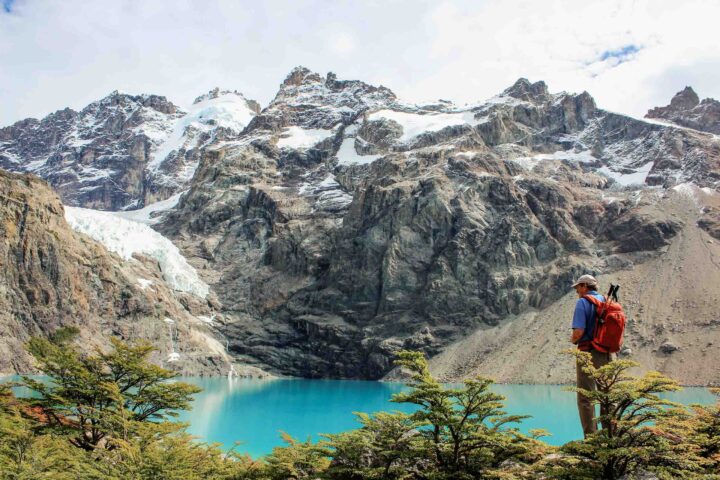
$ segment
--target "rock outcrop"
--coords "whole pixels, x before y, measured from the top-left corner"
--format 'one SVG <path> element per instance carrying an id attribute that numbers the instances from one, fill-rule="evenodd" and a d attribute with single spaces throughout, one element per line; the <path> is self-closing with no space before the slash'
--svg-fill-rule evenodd
<path id="1" fill-rule="evenodd" d="M 687 385 L 716 385 L 720 376 L 720 358 L 714 353 L 720 338 L 720 321 L 716 312 L 720 305 L 720 244 L 695 223 L 703 214 L 698 205 L 717 206 L 720 202 L 719 194 L 695 187 L 685 185 L 670 190 L 648 189 L 635 191 L 631 211 L 646 219 L 669 218 L 676 226 L 677 232 L 658 249 L 648 249 L 625 253 L 602 252 L 595 263 L 603 294 L 611 283 L 621 285 L 620 298 L 628 319 L 622 356 L 638 362 L 645 371 L 661 371 Z M 567 286 L 559 292 L 564 295 L 561 299 L 541 308 L 531 308 L 518 315 L 509 315 L 494 326 L 481 326 L 431 359 L 431 371 L 446 381 L 453 382 L 478 374 L 490 376 L 500 382 L 523 383 L 572 383 L 575 374 L 573 359 L 559 353 L 569 347 L 569 319 L 578 297 Z"/>
<path id="2" fill-rule="evenodd" d="M 689 86 L 676 94 L 671 100 L 670 104 L 664 107 L 657 107 L 648 111 L 646 118 L 666 120 L 682 126 L 715 134 L 720 134 L 720 101 L 710 98 L 705 98 L 701 102 L 696 92 Z"/>
<path id="3" fill-rule="evenodd" d="M 81 342 L 87 349 L 107 347 L 110 335 L 130 340 L 141 338 L 153 342 L 158 348 L 153 361 L 186 374 L 228 374 L 231 362 L 217 331 L 200 319 L 211 311 L 214 305 L 192 295 L 172 291 L 163 283 L 162 273 L 153 259 L 139 256 L 125 261 L 86 236 L 73 232 L 65 221 L 61 201 L 47 184 L 35 176 L 9 173 L 0 169 L 0 318 L 0 374 L 34 372 L 33 362 L 22 346 L 33 335 L 43 335 L 65 326 L 78 326 L 81 331 Z"/>

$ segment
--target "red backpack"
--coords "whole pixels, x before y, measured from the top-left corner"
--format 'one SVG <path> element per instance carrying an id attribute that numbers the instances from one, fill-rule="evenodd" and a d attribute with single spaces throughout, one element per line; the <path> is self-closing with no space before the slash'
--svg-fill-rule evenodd
<path id="1" fill-rule="evenodd" d="M 617 293 L 619 285 L 611 285 L 610 290 L 604 302 L 590 295 L 586 295 L 583 297 L 594 305 L 596 309 L 596 318 L 595 327 L 591 344 L 594 349 L 600 352 L 607 353 L 617 353 L 620 349 L 623 343 L 623 338 L 626 321 L 626 316 L 620 303 L 618 302 Z"/>

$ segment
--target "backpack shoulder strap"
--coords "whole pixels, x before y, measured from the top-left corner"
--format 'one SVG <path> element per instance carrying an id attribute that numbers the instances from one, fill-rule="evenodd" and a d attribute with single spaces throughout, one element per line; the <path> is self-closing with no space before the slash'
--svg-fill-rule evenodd
<path id="1" fill-rule="evenodd" d="M 597 308 L 601 308 L 603 303 L 595 297 L 591 295 L 584 295 L 582 298 L 586 299 L 588 301 Z"/>

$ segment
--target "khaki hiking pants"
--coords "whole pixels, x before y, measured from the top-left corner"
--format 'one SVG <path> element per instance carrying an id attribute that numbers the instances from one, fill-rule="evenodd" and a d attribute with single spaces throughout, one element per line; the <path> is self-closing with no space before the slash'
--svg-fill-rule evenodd
<path id="1" fill-rule="evenodd" d="M 579 393 L 577 393 L 577 399 L 578 409 L 583 431 L 586 438 L 589 434 L 597 431 L 597 422 L 595 412 L 595 406 L 592 401 Z M 596 390 L 596 385 L 594 380 L 586 373 L 582 369 L 579 362 L 576 364 L 577 378 L 577 387 L 592 391 Z M 614 360 L 614 354 L 599 352 L 595 350 L 591 350 L 592 362 L 595 368 L 599 368 Z M 601 411 L 601 415 L 605 413 Z"/>

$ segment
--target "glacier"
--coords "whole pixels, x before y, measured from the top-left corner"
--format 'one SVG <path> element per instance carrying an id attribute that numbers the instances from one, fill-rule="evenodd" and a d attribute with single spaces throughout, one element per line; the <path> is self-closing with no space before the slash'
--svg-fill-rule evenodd
<path id="1" fill-rule="evenodd" d="M 126 260 L 131 260 L 134 253 L 144 254 L 158 261 L 164 279 L 172 289 L 193 294 L 201 298 L 205 298 L 209 292 L 209 287 L 199 277 L 196 271 L 186 260 L 175 245 L 169 240 L 145 224 L 123 218 L 112 213 L 76 207 L 65 206 L 65 219 L 73 230 L 84 234 L 101 243 L 109 250 L 116 253 Z"/>

